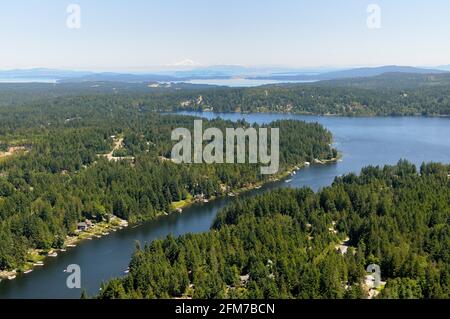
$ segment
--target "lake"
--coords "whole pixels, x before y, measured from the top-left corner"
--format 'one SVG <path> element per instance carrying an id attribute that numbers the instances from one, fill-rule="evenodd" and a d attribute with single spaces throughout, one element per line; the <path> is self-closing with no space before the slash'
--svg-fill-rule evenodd
<path id="1" fill-rule="evenodd" d="M 341 162 L 328 165 L 314 165 L 298 171 L 290 183 L 281 181 L 265 185 L 260 189 L 241 194 L 240 197 L 252 196 L 280 187 L 296 187 L 309 186 L 315 190 L 331 184 L 334 177 L 351 172 L 359 172 L 362 167 L 369 165 L 395 164 L 398 160 L 404 158 L 418 165 L 425 161 L 450 162 L 450 118 L 398 117 L 351 118 L 343 117 L 305 116 L 285 114 L 246 114 L 226 113 L 222 114 L 208 113 L 182 112 L 180 114 L 201 116 L 207 118 L 218 117 L 233 120 L 243 119 L 261 124 L 280 119 L 293 119 L 321 123 L 333 133 L 335 146 L 342 152 L 343 157 Z M 234 199 L 228 197 L 218 199 L 207 203 L 195 204 L 185 209 L 182 214 L 173 214 L 139 226 L 122 230 L 105 237 L 80 243 L 77 247 L 60 254 L 57 258 L 49 258 L 45 260 L 45 267 L 36 267 L 32 273 L 25 275 L 18 275 L 15 280 L 0 282 L 0 298 L 79 298 L 81 291 L 77 289 L 67 289 L 66 284 L 67 274 L 63 272 L 69 264 L 77 264 L 81 266 L 82 285 L 89 295 L 96 294 L 102 282 L 115 277 L 122 276 L 129 263 L 136 241 L 147 242 L 172 234 L 176 236 L 188 233 L 203 232 L 208 230 L 219 210 Z"/>

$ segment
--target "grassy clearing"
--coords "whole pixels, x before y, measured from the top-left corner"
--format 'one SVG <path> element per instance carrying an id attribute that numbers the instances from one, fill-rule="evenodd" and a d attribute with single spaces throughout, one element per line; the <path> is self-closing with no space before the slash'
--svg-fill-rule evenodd
<path id="1" fill-rule="evenodd" d="M 176 202 L 172 202 L 171 207 L 174 210 L 180 209 L 185 207 L 193 203 L 193 196 L 190 194 L 189 193 L 185 200 L 181 200 Z"/>

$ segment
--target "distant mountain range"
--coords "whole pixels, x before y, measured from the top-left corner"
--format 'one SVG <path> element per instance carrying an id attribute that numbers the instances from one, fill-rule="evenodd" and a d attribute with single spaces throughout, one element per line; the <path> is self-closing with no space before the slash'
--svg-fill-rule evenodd
<path id="1" fill-rule="evenodd" d="M 99 82 L 103 81 L 114 82 L 140 83 L 147 82 L 180 82 L 199 79 L 228 79 L 237 78 L 262 80 L 293 81 L 314 81 L 333 80 L 366 77 L 373 77 L 388 73 L 427 74 L 438 74 L 445 73 L 450 71 L 450 65 L 437 67 L 433 69 L 412 67 L 408 66 L 393 66 L 372 67 L 345 69 L 315 68 L 317 69 L 296 69 L 281 67 L 249 67 L 229 65 L 219 65 L 221 66 L 199 67 L 193 67 L 188 69 L 170 70 L 165 70 L 152 73 L 127 73 L 109 72 L 99 73 L 95 72 L 49 69 L 40 68 L 32 69 L 0 71 L 0 80 L 15 80 L 32 81 L 36 79 L 51 80 L 62 82 Z"/>
<path id="2" fill-rule="evenodd" d="M 9 78 L 14 79 L 40 78 L 45 79 L 51 79 L 58 80 L 68 78 L 72 78 L 88 76 L 94 72 L 77 71 L 67 70 L 49 69 L 43 68 L 35 68 L 33 69 L 26 69 L 8 70 L 0 71 L 0 78 L 7 79 Z"/>
<path id="3" fill-rule="evenodd" d="M 388 73 L 397 73 L 420 74 L 438 74 L 445 73 L 448 71 L 437 69 L 432 69 L 420 68 L 405 66 L 381 66 L 383 67 L 359 68 L 329 72 L 322 73 L 313 75 L 309 74 L 276 75 L 253 77 L 256 79 L 261 79 L 285 81 L 316 81 L 331 80 L 353 78 L 370 77 L 377 76 Z"/>
<path id="4" fill-rule="evenodd" d="M 450 64 L 448 65 L 443 65 L 436 68 L 442 70 L 450 71 Z"/>
<path id="5" fill-rule="evenodd" d="M 402 73 L 398 72 L 396 73 L 384 73 L 380 75 L 365 77 L 361 77 L 345 78 L 321 81 L 316 83 L 321 86 L 339 87 L 354 87 L 374 90 L 381 89 L 379 90 L 394 89 L 398 90 L 409 89 L 414 89 L 430 87 L 448 87 L 450 84 L 450 72 L 427 74 L 419 73 Z"/>

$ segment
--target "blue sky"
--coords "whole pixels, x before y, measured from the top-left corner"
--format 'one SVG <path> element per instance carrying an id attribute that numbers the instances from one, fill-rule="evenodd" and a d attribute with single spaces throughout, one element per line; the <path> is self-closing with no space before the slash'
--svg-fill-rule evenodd
<path id="1" fill-rule="evenodd" d="M 0 69 L 43 67 L 100 70 L 117 70 L 144 71 L 190 59 L 202 65 L 228 64 L 251 65 L 283 65 L 297 67 L 381 65 L 388 64 L 427 66 L 450 64 L 450 1 L 444 0 L 367 0 L 137 0 L 1 0 L 0 5 Z M 81 29 L 75 30 L 66 28 L 66 8 L 71 2 L 81 6 Z M 377 3 L 381 9 L 381 29 L 368 29 L 366 22 L 368 16 L 367 5 Z"/>

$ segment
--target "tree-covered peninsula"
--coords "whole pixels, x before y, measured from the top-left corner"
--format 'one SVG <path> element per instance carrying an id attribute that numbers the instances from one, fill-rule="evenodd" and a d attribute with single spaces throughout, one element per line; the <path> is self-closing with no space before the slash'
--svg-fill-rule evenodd
<path id="1" fill-rule="evenodd" d="M 359 176 L 351 174 L 336 178 L 333 185 L 315 193 L 309 189 L 282 189 L 237 202 L 222 210 L 209 232 L 159 240 L 137 248 L 130 263 L 130 274 L 123 278 L 111 280 L 102 289 L 99 298 L 333 298 L 448 298 L 450 291 L 450 224 L 450 167 L 438 164 L 423 164 L 418 172 L 415 166 L 405 161 L 400 161 L 397 166 L 373 167 L 364 168 Z M 365 272 L 369 264 L 380 265 L 382 284 L 376 289 L 366 280 L 372 276 Z"/>
<path id="2" fill-rule="evenodd" d="M 175 142 L 171 140 L 172 129 L 179 127 L 192 128 L 194 118 L 174 115 L 160 115 L 146 110 L 137 105 L 126 105 L 121 99 L 89 96 L 90 97 L 56 98 L 51 101 L 0 107 L 0 270 L 24 269 L 36 262 L 35 254 L 45 255 L 55 249 L 64 248 L 85 227 L 86 220 L 95 224 L 117 222 L 117 218 L 132 223 L 153 219 L 172 212 L 190 202 L 228 194 L 263 183 L 276 177 L 260 175 L 259 164 L 175 164 L 170 160 L 171 148 Z M 331 159 L 338 154 L 330 145 L 332 141 L 331 133 L 318 124 L 293 121 L 279 121 L 268 125 L 280 128 L 280 174 L 306 162 L 316 159 Z M 224 129 L 228 127 L 249 127 L 250 123 L 213 120 L 204 122 L 204 126 Z"/>

